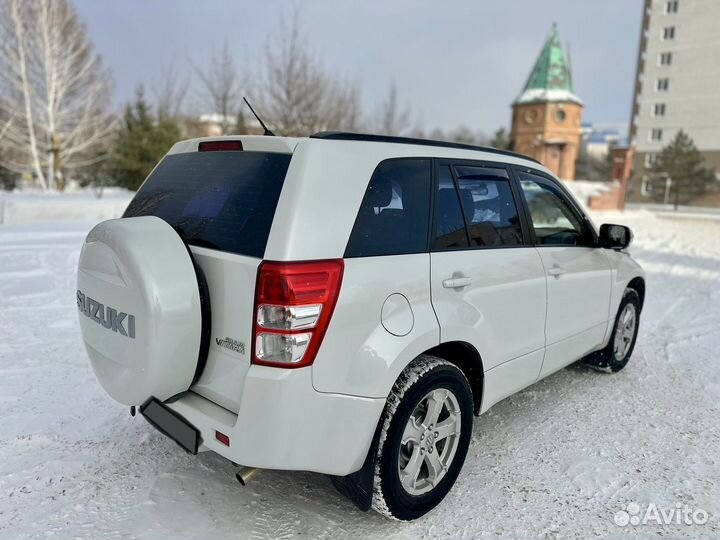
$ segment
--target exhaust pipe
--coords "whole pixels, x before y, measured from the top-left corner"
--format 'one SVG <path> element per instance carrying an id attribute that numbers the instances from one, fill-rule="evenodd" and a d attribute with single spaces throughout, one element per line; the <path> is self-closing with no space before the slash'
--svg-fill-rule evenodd
<path id="1" fill-rule="evenodd" d="M 263 470 L 261 469 L 250 467 L 241 467 L 239 471 L 236 473 L 236 477 L 239 482 L 242 486 L 246 486 L 249 481 L 259 473 Z"/>

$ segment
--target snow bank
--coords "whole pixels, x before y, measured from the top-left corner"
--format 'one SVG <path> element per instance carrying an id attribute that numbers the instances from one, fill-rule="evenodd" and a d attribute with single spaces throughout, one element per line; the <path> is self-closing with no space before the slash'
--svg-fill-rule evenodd
<path id="1" fill-rule="evenodd" d="M 611 190 L 611 184 L 608 182 L 598 182 L 583 180 L 575 180 L 573 181 L 563 181 L 564 186 L 570 191 L 579 202 L 587 208 L 591 198 L 608 192 Z"/>
<path id="2" fill-rule="evenodd" d="M 72 193 L 36 193 L 14 192 L 0 195 L 0 225 L 67 220 L 89 220 L 98 221 L 120 217 L 135 192 L 117 189 L 105 189 L 102 198 L 97 198 L 91 191 L 84 191 Z"/>

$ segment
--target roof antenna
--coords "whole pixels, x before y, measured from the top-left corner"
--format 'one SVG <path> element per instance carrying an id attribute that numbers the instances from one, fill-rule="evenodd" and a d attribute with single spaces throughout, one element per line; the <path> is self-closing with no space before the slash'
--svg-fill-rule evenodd
<path id="1" fill-rule="evenodd" d="M 246 103 L 249 108 L 264 130 L 264 136 L 276 136 L 273 132 L 268 129 L 262 120 L 250 104 L 248 100 L 244 97 L 243 98 L 244 102 Z"/>

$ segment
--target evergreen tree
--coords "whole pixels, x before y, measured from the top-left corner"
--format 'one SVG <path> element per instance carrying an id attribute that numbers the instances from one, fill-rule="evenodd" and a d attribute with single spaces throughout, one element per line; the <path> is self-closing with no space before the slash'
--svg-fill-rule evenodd
<path id="1" fill-rule="evenodd" d="M 499 149 L 504 150 L 512 150 L 512 142 L 510 136 L 506 130 L 506 129 L 502 127 L 495 131 L 494 135 L 489 144 L 489 146 Z"/>
<path id="2" fill-rule="evenodd" d="M 5 190 L 9 191 L 13 190 L 16 186 L 17 180 L 17 175 L 11 171 L 1 166 L 0 167 L 0 190 Z"/>
<path id="3" fill-rule="evenodd" d="M 175 142 L 181 138 L 181 131 L 176 121 L 164 114 L 154 115 L 147 104 L 142 87 L 137 90 L 135 102 L 127 105 L 124 112 L 123 120 L 113 154 L 111 167 L 116 183 L 129 189 L 137 189 L 151 171 L 156 164 Z"/>
<path id="4" fill-rule="evenodd" d="M 18 175 L 10 170 L 0 165 L 0 190 L 12 191 L 16 187 L 17 179 Z M 2 154 L 2 148 L 0 148 L 0 154 Z"/>
<path id="5" fill-rule="evenodd" d="M 578 156 L 576 163 L 576 179 L 594 181 L 607 181 L 611 180 L 612 164 L 613 160 L 612 151 L 612 147 L 609 146 L 608 153 L 601 157 L 596 157 L 586 152 Z"/>
<path id="6" fill-rule="evenodd" d="M 704 159 L 692 140 L 684 131 L 680 130 L 672 141 L 659 154 L 650 176 L 652 190 L 657 200 L 664 201 L 668 178 L 670 179 L 669 196 L 669 201 L 677 208 L 679 204 L 687 204 L 706 192 L 710 184 L 715 178 L 714 171 L 704 167 Z"/>

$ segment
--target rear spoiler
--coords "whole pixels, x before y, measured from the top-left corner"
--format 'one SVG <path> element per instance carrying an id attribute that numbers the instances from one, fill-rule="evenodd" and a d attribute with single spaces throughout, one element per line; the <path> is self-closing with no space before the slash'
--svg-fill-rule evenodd
<path id="1" fill-rule="evenodd" d="M 257 151 L 281 153 L 292 154 L 300 139 L 287 137 L 270 137 L 259 135 L 235 135 L 231 136 L 208 137 L 186 140 L 178 142 L 169 150 L 168 155 L 174 154 L 194 152 L 198 152 L 200 143 L 231 141 L 241 141 L 243 151 Z"/>

